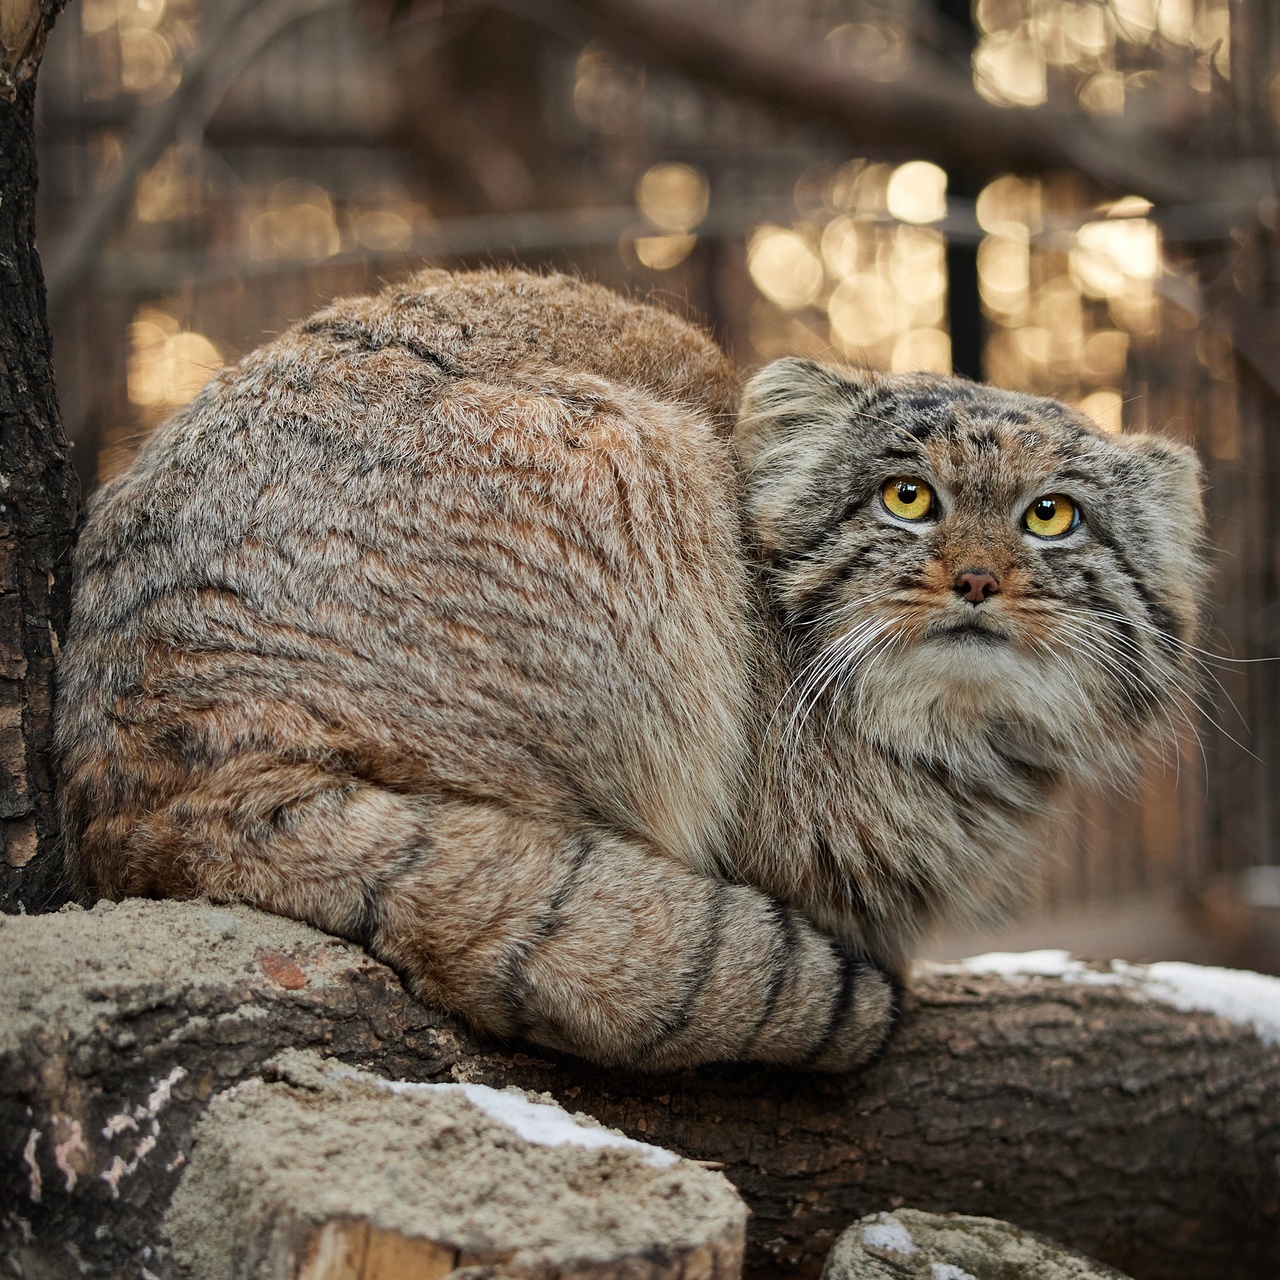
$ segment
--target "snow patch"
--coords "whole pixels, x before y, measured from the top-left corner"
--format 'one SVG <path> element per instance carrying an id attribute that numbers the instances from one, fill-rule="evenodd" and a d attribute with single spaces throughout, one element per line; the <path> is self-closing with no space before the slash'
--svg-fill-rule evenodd
<path id="1" fill-rule="evenodd" d="M 994 974 L 1010 978 L 1029 976 L 1063 977 L 1085 971 L 1085 964 L 1073 959 L 1066 950 L 1047 949 L 1020 953 L 1004 952 L 986 953 L 962 960 L 952 965 L 937 966 L 946 972 L 967 972 L 977 974 Z"/>
<path id="2" fill-rule="evenodd" d="M 557 1104 L 531 1101 L 517 1092 L 500 1091 L 484 1085 L 451 1083 L 437 1084 L 386 1080 L 368 1073 L 330 1065 L 328 1072 L 331 1076 L 365 1080 L 396 1093 L 410 1095 L 434 1092 L 462 1093 L 472 1105 L 528 1142 L 542 1146 L 574 1146 L 591 1149 L 618 1148 L 632 1150 L 652 1168 L 667 1168 L 679 1163 L 681 1157 L 673 1152 L 579 1121 Z"/>
<path id="3" fill-rule="evenodd" d="M 1184 1011 L 1210 1013 L 1238 1024 L 1251 1026 L 1262 1041 L 1270 1045 L 1280 1045 L 1280 978 L 1250 972 L 1178 962 L 1159 962 L 1144 967 L 1115 961 L 1112 969 L 1131 981 L 1149 997 Z"/>
<path id="4" fill-rule="evenodd" d="M 433 1086 L 445 1089 L 460 1089 L 472 1103 L 492 1118 L 512 1129 L 525 1140 L 537 1145 L 550 1146 L 572 1145 L 587 1148 L 615 1147 L 633 1150 L 649 1165 L 656 1168 L 670 1167 L 679 1162 L 680 1156 L 662 1148 L 610 1132 L 606 1129 L 583 1125 L 558 1105 L 533 1102 L 519 1095 L 473 1084 Z"/>
<path id="5" fill-rule="evenodd" d="M 909 1231 L 900 1221 L 891 1217 L 884 1221 L 863 1226 L 860 1233 L 862 1243 L 867 1246 L 888 1251 L 907 1257 L 917 1252 L 917 1247 Z"/>
<path id="6" fill-rule="evenodd" d="M 931 1266 L 931 1280 L 977 1280 L 972 1274 L 955 1265 L 933 1262 Z"/>
<path id="7" fill-rule="evenodd" d="M 1209 1013 L 1252 1028 L 1265 1044 L 1280 1045 L 1280 978 L 1250 972 L 1171 961 L 1140 965 L 1114 960 L 1107 970 L 1092 969 L 1063 950 L 1048 949 L 1021 953 L 996 952 L 975 956 L 953 963 L 928 965 L 927 971 L 944 974 L 993 974 L 1015 983 L 1033 976 L 1058 978 L 1069 984 L 1127 987 L 1137 993 L 1183 1011 Z"/>

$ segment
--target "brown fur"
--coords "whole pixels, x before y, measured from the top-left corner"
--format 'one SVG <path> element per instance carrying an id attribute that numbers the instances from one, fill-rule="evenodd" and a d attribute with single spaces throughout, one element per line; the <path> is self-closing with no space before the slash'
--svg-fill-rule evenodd
<path id="1" fill-rule="evenodd" d="M 85 893 L 195 895 L 249 901 L 363 941 L 422 994 L 488 1029 L 612 1062 L 658 1067 L 737 1057 L 839 1068 L 867 1059 L 892 1019 L 891 983 L 866 953 L 897 967 L 928 920 L 1007 896 L 1064 775 L 1129 757 L 1169 697 L 1134 698 L 1106 663 L 1036 657 L 1059 641 L 1050 590 L 1076 591 L 1010 528 L 1027 485 L 1068 466 L 1117 471 L 1178 510 L 1107 534 L 1155 568 L 1117 607 L 1155 593 L 1176 644 L 1193 634 L 1198 506 L 1193 468 L 1173 445 L 1103 440 L 1062 407 L 941 379 L 882 379 L 784 361 L 755 380 L 733 443 L 734 372 L 708 339 L 674 317 L 562 277 L 428 272 L 377 297 L 341 301 L 218 378 L 145 447 L 132 469 L 97 497 L 78 552 L 78 591 L 58 702 L 62 795 L 74 870 Z M 867 512 L 883 473 L 884 422 L 869 434 L 857 413 L 892 421 L 938 484 L 960 495 L 928 548 Z M 988 561 L 1006 576 L 994 623 L 1005 647 L 990 662 L 924 633 L 953 606 L 956 566 Z M 843 662 L 851 627 L 887 608 L 859 602 L 877 571 L 892 577 L 886 650 Z M 1181 669 L 1157 641 L 1135 689 Z M 1115 576 L 1114 555 L 1094 547 L 1091 574 Z M 931 412 L 950 419 L 917 439 L 908 430 Z M 928 392 L 932 411 L 903 407 Z"/>

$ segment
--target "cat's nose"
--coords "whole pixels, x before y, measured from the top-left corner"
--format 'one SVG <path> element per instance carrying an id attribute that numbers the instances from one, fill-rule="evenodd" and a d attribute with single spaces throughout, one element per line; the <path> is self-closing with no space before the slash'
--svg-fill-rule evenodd
<path id="1" fill-rule="evenodd" d="M 955 580 L 955 590 L 965 599 L 975 605 L 981 603 L 990 596 L 999 592 L 999 580 L 985 569 L 971 569 L 960 573 Z"/>

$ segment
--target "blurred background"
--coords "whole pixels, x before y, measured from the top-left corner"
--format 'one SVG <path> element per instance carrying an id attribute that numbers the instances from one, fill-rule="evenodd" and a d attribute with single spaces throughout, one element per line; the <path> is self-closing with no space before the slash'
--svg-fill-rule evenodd
<path id="1" fill-rule="evenodd" d="M 1130 797 L 1079 800 L 1032 904 L 1006 927 L 936 938 L 933 956 L 1051 945 L 1136 960 L 1178 958 L 1280 971 L 1280 664 L 1256 660 L 1280 653 L 1280 186 L 1280 6 L 1261 0 L 509 0 L 74 0 L 54 30 L 39 82 L 40 228 L 64 421 L 86 492 L 118 472 L 143 438 L 210 376 L 337 294 L 367 291 L 418 266 L 511 263 L 571 270 L 700 320 L 745 367 L 791 352 L 891 369 L 951 371 L 1077 403 L 1108 431 L 1158 429 L 1195 443 L 1206 465 L 1216 558 L 1203 701 Z"/>

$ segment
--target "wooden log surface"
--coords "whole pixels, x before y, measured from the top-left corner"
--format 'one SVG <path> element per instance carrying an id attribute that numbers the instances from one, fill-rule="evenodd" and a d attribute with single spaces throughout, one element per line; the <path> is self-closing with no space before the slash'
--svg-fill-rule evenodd
<path id="1" fill-rule="evenodd" d="M 1180 1011 L 1107 974 L 1010 978 L 959 971 L 924 973 L 907 997 L 903 1021 L 881 1062 L 861 1074 L 833 1076 L 739 1065 L 653 1076 L 606 1070 L 524 1046 L 482 1043 L 451 1019 L 410 999 L 394 975 L 355 947 L 300 925 L 237 907 L 133 901 L 0 923 L 0 1223 L 10 1264 L 21 1275 L 175 1275 L 161 1221 L 190 1150 L 192 1129 L 214 1094 L 258 1074 L 265 1061 L 287 1047 L 311 1047 L 393 1078 L 466 1081 L 549 1092 L 566 1107 L 695 1159 L 720 1162 L 751 1208 L 746 1272 L 753 1277 L 816 1277 L 837 1234 L 864 1214 L 900 1207 L 991 1216 L 1050 1236 L 1143 1280 L 1262 1280 L 1280 1274 L 1280 1051 L 1248 1026 L 1206 1013 Z"/>
<path id="2" fill-rule="evenodd" d="M 266 1064 L 264 1080 L 246 1082 L 215 1097 L 196 1129 L 190 1155 L 164 1220 L 179 1272 L 190 1280 L 238 1280 L 261 1276 L 291 1280 L 446 1280 L 539 1280 L 741 1280 L 747 1207 L 723 1174 L 601 1127 L 550 1102 L 478 1085 L 391 1082 L 307 1050 L 287 1050 Z"/>

